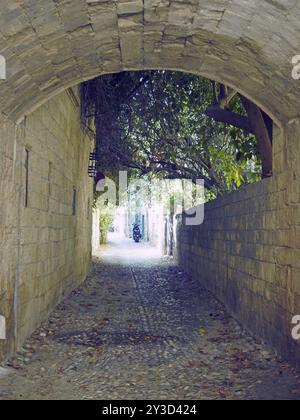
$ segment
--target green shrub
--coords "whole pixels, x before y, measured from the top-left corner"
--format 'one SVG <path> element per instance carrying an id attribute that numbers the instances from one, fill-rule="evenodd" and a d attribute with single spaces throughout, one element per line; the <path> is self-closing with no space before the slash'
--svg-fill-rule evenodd
<path id="1" fill-rule="evenodd" d="M 101 244 L 105 244 L 107 243 L 108 233 L 112 225 L 114 217 L 115 209 L 115 207 L 110 205 L 105 205 L 107 206 L 101 206 L 100 209 L 100 231 L 101 237 L 100 242 Z"/>

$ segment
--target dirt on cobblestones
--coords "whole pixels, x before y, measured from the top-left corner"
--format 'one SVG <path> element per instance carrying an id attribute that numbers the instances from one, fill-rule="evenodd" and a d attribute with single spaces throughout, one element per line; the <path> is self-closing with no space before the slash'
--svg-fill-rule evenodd
<path id="1" fill-rule="evenodd" d="M 223 306 L 197 282 L 189 278 L 169 259 L 162 259 L 147 245 L 126 243 L 114 244 L 101 251 L 100 259 L 95 259 L 91 273 L 86 282 L 61 304 L 55 310 L 46 324 L 33 334 L 16 356 L 0 369 L 0 400 L 23 399 L 44 400 L 99 399 L 225 399 L 229 400 L 248 399 L 300 399 L 300 373 L 287 364 L 279 361 L 270 349 L 252 337 L 231 318 Z"/>

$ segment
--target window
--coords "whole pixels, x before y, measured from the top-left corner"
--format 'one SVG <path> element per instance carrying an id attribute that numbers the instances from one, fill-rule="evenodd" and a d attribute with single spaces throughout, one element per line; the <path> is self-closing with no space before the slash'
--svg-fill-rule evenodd
<path id="1" fill-rule="evenodd" d="M 29 185 L 29 151 L 27 148 L 25 151 L 25 196 L 24 203 L 26 209 L 28 206 Z"/>
<path id="2" fill-rule="evenodd" d="M 72 215 L 75 216 L 76 214 L 76 204 L 77 194 L 76 189 L 73 189 L 73 194 L 72 209 Z"/>

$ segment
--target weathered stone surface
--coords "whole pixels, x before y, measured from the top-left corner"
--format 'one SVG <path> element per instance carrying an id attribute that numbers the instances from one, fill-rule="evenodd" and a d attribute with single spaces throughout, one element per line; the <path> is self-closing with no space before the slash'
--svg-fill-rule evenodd
<path id="1" fill-rule="evenodd" d="M 1 5 L 0 24 L 0 53 L 7 58 L 8 80 L 0 83 L 0 110 L 14 120 L 18 120 L 62 89 L 83 80 L 100 74 L 118 71 L 130 67 L 134 69 L 155 68 L 175 68 L 214 78 L 238 89 L 269 112 L 277 122 L 286 122 L 299 115 L 299 104 L 300 90 L 299 83 L 291 78 L 291 58 L 299 53 L 300 5 L 296 0 L 271 2 L 266 0 L 241 1 L 237 0 L 187 0 L 172 2 L 165 0 L 119 0 L 112 2 L 105 0 L 77 0 L 69 1 L 23 0 L 21 5 L 17 0 L 4 0 Z M 193 41 L 198 38 L 202 40 L 200 45 Z"/>
<path id="2" fill-rule="evenodd" d="M 143 1 L 141 0 L 133 0 L 135 1 L 130 0 L 132 1 L 118 2 L 118 7 L 117 12 L 118 10 L 118 15 L 126 15 L 142 13 L 143 9 Z"/>
<path id="3" fill-rule="evenodd" d="M 62 298 L 66 294 L 80 283 L 88 274 L 91 252 L 91 218 L 92 184 L 87 175 L 87 170 L 91 141 L 83 133 L 80 124 L 79 108 L 71 92 L 64 92 L 32 114 L 19 127 L 6 120 L 1 124 L 0 137 L 0 258 L 1 262 L 0 279 L 0 314 L 6 318 L 7 330 L 7 341 L 0 340 L 0 359 L 9 354 L 36 328 Z M 28 208 L 24 208 L 25 180 L 25 149 L 29 150 L 29 183 Z M 77 192 L 77 205 L 76 216 L 72 216 L 72 196 L 74 187 Z"/>
<path id="4" fill-rule="evenodd" d="M 245 188 L 208 204 L 205 211 L 205 223 L 197 227 L 188 227 L 181 223 L 178 228 L 177 249 L 179 261 L 186 271 L 216 295 L 248 329 L 272 345 L 283 356 L 300 365 L 299 343 L 291 338 L 293 316 L 300 313 L 299 298 L 300 285 L 299 276 L 300 272 L 299 211 L 298 179 L 294 177 L 299 168 L 297 161 L 299 154 L 299 123 L 296 121 L 283 131 L 275 130 L 274 142 L 275 170 L 273 178 Z M 277 155 L 281 156 L 280 164 L 277 165 Z M 286 159 L 290 155 L 290 162 Z"/>
<path id="5" fill-rule="evenodd" d="M 205 225 L 191 234 L 192 242 L 187 242 L 186 229 L 182 230 L 181 253 L 193 274 L 203 273 L 211 289 L 254 331 L 264 337 L 284 354 L 293 358 L 293 346 L 289 331 L 291 315 L 300 309 L 299 273 L 300 175 L 299 163 L 300 149 L 299 135 L 300 83 L 291 78 L 291 58 L 300 53 L 299 33 L 300 27 L 300 2 L 296 0 L 176 0 L 132 0 L 2 0 L 0 16 L 0 52 L 7 60 L 7 80 L 0 81 L 0 255 L 1 259 L 0 282 L 0 308 L 6 319 L 11 338 L 1 345 L 0 353 L 13 350 L 13 335 L 18 333 L 20 342 L 48 313 L 64 292 L 72 288 L 86 274 L 90 247 L 83 232 L 88 231 L 90 223 L 84 215 L 90 188 L 86 182 L 86 163 L 75 158 L 87 156 L 87 143 L 79 140 L 81 136 L 78 115 L 62 96 L 30 116 L 31 112 L 68 87 L 101 74 L 131 69 L 160 68 L 187 71 L 217 80 L 236 88 L 263 108 L 281 128 L 274 137 L 274 178 L 225 198 L 209 206 Z M 25 146 L 30 148 L 36 169 L 31 178 L 30 210 L 22 212 L 24 184 L 20 190 Z M 14 311 L 15 286 L 20 275 L 21 324 L 17 329 Z M 70 193 L 78 185 L 80 208 L 76 221 L 70 216 Z M 26 124 L 14 125 L 27 115 Z M 16 270 L 16 260 L 25 263 Z M 28 286 L 31 281 L 33 293 Z"/>
<path id="6" fill-rule="evenodd" d="M 273 350 L 256 340 L 231 317 L 225 307 L 195 279 L 189 277 L 170 260 L 157 257 L 157 249 L 127 241 L 116 241 L 114 246 L 107 246 L 99 252 L 100 260 L 96 260 L 90 275 L 86 282 L 60 304 L 51 315 L 49 320 L 30 337 L 15 356 L 7 362 L 10 367 L 4 377 L 0 369 L 0 399 L 45 400 L 110 400 L 114 399 L 145 400 L 268 400 L 299 400 L 299 376 L 296 369 L 277 358 Z"/>

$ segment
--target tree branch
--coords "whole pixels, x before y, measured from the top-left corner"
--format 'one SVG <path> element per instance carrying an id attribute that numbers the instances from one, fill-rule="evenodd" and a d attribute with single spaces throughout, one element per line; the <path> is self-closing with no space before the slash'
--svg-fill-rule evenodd
<path id="1" fill-rule="evenodd" d="M 241 95 L 240 95 L 243 105 L 248 115 L 253 133 L 254 133 L 257 139 L 259 150 L 260 155 L 262 160 L 262 167 L 263 165 L 262 174 L 263 178 L 271 177 L 273 172 L 272 149 L 272 139 L 270 136 L 270 126 L 269 129 L 265 121 L 265 117 L 262 110 L 248 99 Z"/>
<path id="2" fill-rule="evenodd" d="M 249 118 L 243 116 L 233 112 L 226 110 L 223 109 L 218 106 L 213 106 L 209 108 L 205 112 L 208 117 L 212 118 L 217 121 L 232 125 L 243 130 L 244 131 L 249 134 L 254 134 L 253 128 L 249 119 Z"/>

